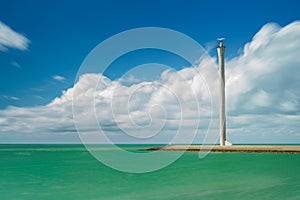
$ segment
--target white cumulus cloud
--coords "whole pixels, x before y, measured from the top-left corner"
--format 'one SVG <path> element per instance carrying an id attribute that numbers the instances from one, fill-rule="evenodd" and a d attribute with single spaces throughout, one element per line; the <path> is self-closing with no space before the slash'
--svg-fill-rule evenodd
<path id="1" fill-rule="evenodd" d="M 300 92 L 298 84 L 300 80 L 299 74 L 300 72 L 300 49 L 298 44 L 300 43 L 300 22 L 296 21 L 284 27 L 280 27 L 276 24 L 267 24 L 254 36 L 253 40 L 245 45 L 244 49 L 244 53 L 228 62 L 226 74 L 227 76 L 227 93 L 229 112 L 236 113 L 260 112 L 279 113 L 299 114 L 299 110 Z M 293 104 L 293 106 L 288 106 L 288 104 Z M 292 109 L 285 109 L 283 107 Z"/>

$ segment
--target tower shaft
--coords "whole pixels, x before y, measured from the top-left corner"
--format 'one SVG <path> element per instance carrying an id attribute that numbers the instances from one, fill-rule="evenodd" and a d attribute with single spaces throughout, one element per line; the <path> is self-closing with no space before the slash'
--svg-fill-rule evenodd
<path id="1" fill-rule="evenodd" d="M 217 49 L 218 54 L 219 66 L 219 77 L 220 95 L 220 114 L 219 112 L 220 118 L 220 145 L 223 146 L 225 145 L 226 137 L 226 124 L 225 105 L 225 76 L 224 65 L 225 65 L 224 61 L 225 45 L 224 47 L 221 40 L 220 43 Z"/>

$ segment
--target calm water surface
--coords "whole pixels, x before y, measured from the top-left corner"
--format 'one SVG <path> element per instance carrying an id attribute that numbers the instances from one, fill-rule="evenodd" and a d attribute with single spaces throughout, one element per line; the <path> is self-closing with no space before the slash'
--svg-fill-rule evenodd
<path id="1" fill-rule="evenodd" d="M 152 173 L 140 174 L 123 173 L 107 167 L 96 160 L 80 145 L 0 145 L 0 200 L 21 199 L 69 199 L 73 200 L 82 199 L 97 199 L 101 200 L 110 199 L 130 200 L 135 199 L 171 199 L 244 199 L 300 199 L 300 154 L 265 154 L 243 153 L 212 153 L 200 160 L 196 152 L 187 152 L 179 159 L 168 167 Z M 146 146 L 122 146 L 126 149 L 138 149 Z M 103 151 L 110 151 L 103 147 Z"/>

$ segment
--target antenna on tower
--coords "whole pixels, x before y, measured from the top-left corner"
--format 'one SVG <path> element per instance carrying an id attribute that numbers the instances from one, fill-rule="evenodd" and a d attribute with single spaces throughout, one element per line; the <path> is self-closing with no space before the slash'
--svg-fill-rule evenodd
<path id="1" fill-rule="evenodd" d="M 219 42 L 219 46 L 223 46 L 223 41 L 224 43 L 225 38 L 217 38 L 218 42 Z"/>

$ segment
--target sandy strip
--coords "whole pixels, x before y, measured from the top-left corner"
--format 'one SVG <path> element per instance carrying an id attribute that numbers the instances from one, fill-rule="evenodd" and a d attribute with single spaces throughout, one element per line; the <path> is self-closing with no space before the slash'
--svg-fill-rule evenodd
<path id="1" fill-rule="evenodd" d="M 300 154 L 300 145 L 247 145 L 241 145 L 225 146 L 203 145 L 193 145 L 189 146 L 185 145 L 171 145 L 169 146 L 163 146 L 155 147 L 147 149 L 145 150 L 151 151 L 155 151 L 159 150 L 164 151 L 201 151 L 222 152 L 240 152 L 259 153 L 295 153 Z"/>

